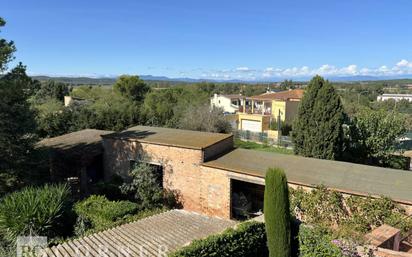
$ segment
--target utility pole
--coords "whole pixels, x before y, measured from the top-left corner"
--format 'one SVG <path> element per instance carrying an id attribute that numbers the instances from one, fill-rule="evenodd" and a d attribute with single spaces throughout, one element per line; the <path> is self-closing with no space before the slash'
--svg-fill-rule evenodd
<path id="1" fill-rule="evenodd" d="M 280 125 L 281 119 L 281 112 L 279 108 L 278 113 L 277 121 L 278 125 L 277 123 L 278 131 L 278 146 L 280 146 L 281 142 L 281 123 Z"/>

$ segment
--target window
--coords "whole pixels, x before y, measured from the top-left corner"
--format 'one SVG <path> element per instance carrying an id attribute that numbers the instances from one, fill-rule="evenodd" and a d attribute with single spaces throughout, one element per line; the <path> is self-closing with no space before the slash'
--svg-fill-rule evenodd
<path id="1" fill-rule="evenodd" d="M 156 179 L 160 186 L 163 187 L 163 169 L 162 165 L 148 162 L 147 161 L 143 161 L 129 160 L 129 171 L 132 171 L 135 167 L 141 163 L 147 164 L 152 170 L 152 172 L 156 175 Z"/>

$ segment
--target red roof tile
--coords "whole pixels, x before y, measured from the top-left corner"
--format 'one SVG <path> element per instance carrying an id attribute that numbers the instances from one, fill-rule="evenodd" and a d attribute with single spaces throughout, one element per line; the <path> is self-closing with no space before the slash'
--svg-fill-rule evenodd
<path id="1" fill-rule="evenodd" d="M 251 99 L 258 100 L 281 100 L 285 101 L 291 99 L 301 99 L 303 98 L 304 90 L 300 89 L 296 89 L 292 90 L 285 91 L 270 93 L 266 93 L 259 95 L 250 97 Z"/>

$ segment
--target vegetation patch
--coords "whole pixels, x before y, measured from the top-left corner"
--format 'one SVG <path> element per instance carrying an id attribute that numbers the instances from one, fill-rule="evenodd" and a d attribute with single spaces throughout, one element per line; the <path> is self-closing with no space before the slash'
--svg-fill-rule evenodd
<path id="1" fill-rule="evenodd" d="M 72 229 L 66 229 L 72 227 L 70 223 L 71 220 L 69 216 L 71 205 L 69 199 L 69 191 L 67 185 L 46 185 L 42 187 L 27 187 L 22 190 L 6 195 L 0 202 L 0 233 L 2 241 L 10 244 L 14 243 L 17 237 L 23 235 L 37 235 L 46 236 L 50 238 L 64 236 L 70 233 Z"/>
<path id="2" fill-rule="evenodd" d="M 171 257 L 201 257 L 218 256 L 245 257 L 268 256 L 268 253 L 266 243 L 265 223 L 251 222 L 240 223 L 235 229 L 230 228 L 220 234 L 210 236 L 205 239 L 193 241 L 190 245 L 185 247 L 178 251 L 169 255 Z"/>
<path id="3" fill-rule="evenodd" d="M 260 151 L 277 153 L 282 154 L 293 154 L 293 150 L 286 148 L 281 147 L 271 146 L 267 144 L 260 144 L 255 142 L 249 141 L 243 141 L 239 139 L 235 139 L 235 147 L 240 148 L 247 149 L 251 149 Z"/>
<path id="4" fill-rule="evenodd" d="M 84 236 L 84 235 L 100 231 L 130 222 L 139 220 L 139 219 L 163 212 L 165 209 L 161 208 L 139 211 L 140 209 L 138 204 L 128 201 L 109 201 L 106 197 L 94 195 L 86 199 L 77 203 L 74 208 L 76 213 L 78 216 L 75 228 L 75 232 L 76 236 Z"/>
<path id="5" fill-rule="evenodd" d="M 344 197 L 341 193 L 328 189 L 323 186 L 310 191 L 305 191 L 301 188 L 295 189 L 290 189 L 291 211 L 297 218 L 307 223 L 330 229 L 335 235 L 335 237 L 343 237 L 358 240 L 362 239 L 364 234 L 383 224 L 388 224 L 398 228 L 403 231 L 407 231 L 412 228 L 412 218 L 408 216 L 403 208 L 395 203 L 391 199 L 384 197 L 378 198 L 354 196 Z"/>

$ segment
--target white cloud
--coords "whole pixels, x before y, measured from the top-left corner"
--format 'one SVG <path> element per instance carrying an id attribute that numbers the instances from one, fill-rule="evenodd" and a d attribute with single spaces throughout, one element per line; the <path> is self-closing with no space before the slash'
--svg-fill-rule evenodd
<path id="1" fill-rule="evenodd" d="M 412 63 L 411 63 L 404 59 L 403 59 L 397 63 L 396 66 L 403 67 L 409 67 L 407 66 L 411 67 L 412 65 Z"/>
<path id="2" fill-rule="evenodd" d="M 404 59 L 403 59 L 391 66 L 384 65 L 377 67 L 360 67 L 355 64 L 339 67 L 329 64 L 325 64 L 318 67 L 314 67 L 312 68 L 308 66 L 294 67 L 283 68 L 275 67 L 268 67 L 261 69 L 256 69 L 244 66 L 226 70 L 216 70 L 203 73 L 202 77 L 226 80 L 233 79 L 251 80 L 258 79 L 266 79 L 301 78 L 305 78 L 313 76 L 317 74 L 324 76 L 333 77 L 355 76 L 359 75 L 370 76 L 387 76 L 412 75 L 412 62 Z"/>
<path id="3" fill-rule="evenodd" d="M 235 69 L 236 71 L 245 72 L 251 71 L 253 70 L 248 67 L 238 67 Z"/>

